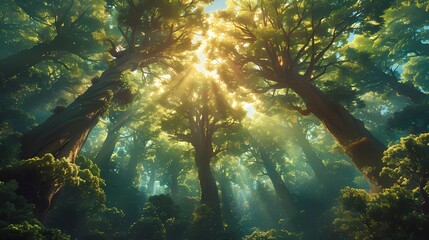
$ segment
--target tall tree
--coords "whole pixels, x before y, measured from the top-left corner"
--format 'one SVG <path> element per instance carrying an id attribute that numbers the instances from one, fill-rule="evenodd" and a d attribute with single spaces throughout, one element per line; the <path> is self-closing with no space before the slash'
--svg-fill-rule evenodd
<path id="1" fill-rule="evenodd" d="M 243 84 L 262 92 L 277 95 L 285 95 L 284 100 L 289 103 L 290 107 L 305 115 L 312 114 L 321 121 L 336 140 L 339 145 L 350 158 L 359 170 L 372 184 L 374 188 L 391 185 L 389 179 L 382 178 L 379 174 L 382 168 L 381 158 L 386 146 L 369 132 L 361 121 L 357 119 L 345 108 L 338 103 L 332 100 L 318 88 L 316 80 L 324 80 L 325 74 L 331 66 L 339 65 L 343 60 L 336 50 L 346 42 L 347 38 L 360 24 L 364 24 L 364 16 L 362 10 L 371 7 L 371 2 L 361 1 L 343 1 L 339 2 L 323 1 L 283 1 L 279 0 L 267 1 L 232 1 L 228 9 L 219 14 L 223 20 L 219 27 L 229 26 L 228 37 L 221 38 L 217 51 L 229 66 L 223 69 L 230 70 L 221 74 L 229 80 L 235 79 L 230 85 Z"/>
<path id="2" fill-rule="evenodd" d="M 138 68 L 147 68 L 154 64 L 161 62 L 170 67 L 183 52 L 191 48 L 192 35 L 203 23 L 203 9 L 200 1 L 179 1 L 174 4 L 170 4 L 166 1 L 154 1 L 150 0 L 134 1 L 124 1 L 112 2 L 118 12 L 118 26 L 123 35 L 124 41 L 122 48 L 118 46 L 110 52 L 115 57 L 110 63 L 108 68 L 97 78 L 93 78 L 91 87 L 71 104 L 62 111 L 55 114 L 42 123 L 25 134 L 22 139 L 22 158 L 28 158 L 34 156 L 40 156 L 50 152 L 57 158 L 65 158 L 73 162 L 91 130 L 97 123 L 101 115 L 105 113 L 113 98 L 123 104 L 127 104 L 133 101 L 133 95 L 122 77 L 122 73 L 128 70 L 134 70 Z M 53 198 L 52 193 L 45 196 L 33 196 L 37 198 Z"/>
<path id="3" fill-rule="evenodd" d="M 249 130 L 250 134 L 247 140 L 248 144 L 247 149 L 250 154 L 250 158 L 255 160 L 252 162 L 264 167 L 260 170 L 263 174 L 268 176 L 281 203 L 285 213 L 290 216 L 295 215 L 298 211 L 293 195 L 283 180 L 282 177 L 277 167 L 279 161 L 281 165 L 281 159 L 284 159 L 286 152 L 285 148 L 286 142 L 286 134 L 276 134 L 276 132 L 283 128 L 277 124 L 266 124 L 266 120 L 263 128 L 260 123 L 252 122 Z"/>
<path id="4" fill-rule="evenodd" d="M 220 86 L 214 79 L 206 77 L 191 70 L 190 70 L 175 78 L 169 91 L 169 96 L 164 98 L 163 104 L 168 111 L 168 118 L 163 123 L 163 128 L 179 140 L 189 142 L 192 146 L 194 150 L 194 158 L 201 190 L 201 204 L 207 205 L 214 213 L 214 230 L 223 231 L 221 216 L 220 202 L 215 178 L 210 165 L 214 158 L 226 148 L 227 138 L 240 119 L 244 117 L 244 111 L 232 107 L 226 98 L 225 94 Z M 190 72 L 194 72 L 193 76 Z"/>
<path id="5" fill-rule="evenodd" d="M 106 138 L 103 143 L 94 161 L 96 163 L 99 165 L 103 165 L 106 161 L 110 161 L 111 156 L 114 152 L 115 147 L 120 137 L 121 129 L 131 121 L 133 116 L 134 110 L 131 106 L 130 108 L 124 111 L 117 111 L 111 110 L 109 114 L 109 118 L 110 122 L 109 126 L 107 128 L 108 130 Z"/>
<path id="6" fill-rule="evenodd" d="M 108 69 L 98 78 L 94 78 L 90 88 L 63 111 L 52 116 L 31 131 L 24 135 L 22 143 L 22 154 L 24 158 L 42 154 L 49 152 L 58 157 L 67 157 L 71 162 L 75 158 L 92 127 L 97 123 L 100 116 L 106 112 L 107 107 L 114 96 L 125 104 L 132 101 L 132 95 L 121 78 L 121 75 L 124 71 L 147 67 L 157 62 L 162 62 L 171 66 L 171 59 L 178 57 L 178 53 L 188 49 L 192 33 L 199 27 L 194 19 L 202 19 L 201 7 L 198 2 L 180 2 L 175 6 L 171 6 L 163 2 L 141 1 L 137 3 L 129 1 L 125 3 L 120 3 L 115 7 L 119 10 L 118 21 L 118 26 L 124 34 L 127 49 L 118 52 L 113 48 L 112 53 L 116 58 L 112 60 Z M 138 22 L 130 22 L 133 20 Z"/>
<path id="7" fill-rule="evenodd" d="M 179 197 L 179 189 L 180 191 L 179 180 L 180 178 L 188 173 L 192 167 L 192 163 L 189 158 L 191 157 L 190 154 L 186 154 L 185 151 L 189 146 L 180 145 L 172 142 L 164 137 L 160 137 L 154 141 L 155 149 L 155 162 L 159 171 L 161 178 L 161 185 L 163 183 L 169 187 L 170 193 L 173 198 Z"/>

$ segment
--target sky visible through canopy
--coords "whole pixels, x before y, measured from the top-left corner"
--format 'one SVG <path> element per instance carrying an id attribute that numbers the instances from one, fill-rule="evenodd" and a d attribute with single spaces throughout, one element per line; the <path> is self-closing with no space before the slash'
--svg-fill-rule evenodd
<path id="1" fill-rule="evenodd" d="M 205 11 L 208 12 L 216 11 L 217 10 L 226 8 L 226 1 L 224 0 L 214 0 L 212 4 L 207 7 L 206 7 Z"/>

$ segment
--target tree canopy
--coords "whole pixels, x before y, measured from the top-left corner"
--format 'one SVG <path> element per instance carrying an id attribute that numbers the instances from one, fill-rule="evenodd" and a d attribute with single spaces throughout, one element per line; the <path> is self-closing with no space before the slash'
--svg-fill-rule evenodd
<path id="1" fill-rule="evenodd" d="M 0 0 L 0 192 L 0 236 L 6 239 L 213 239 L 426 239 L 428 231 L 429 197 L 429 104 L 427 95 L 429 90 L 429 0 L 423 0 L 225 0 L 33 0 Z"/>

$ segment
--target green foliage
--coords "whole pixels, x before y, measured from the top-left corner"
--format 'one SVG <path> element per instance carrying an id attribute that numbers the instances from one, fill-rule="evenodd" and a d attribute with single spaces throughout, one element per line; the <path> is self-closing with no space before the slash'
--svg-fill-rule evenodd
<path id="1" fill-rule="evenodd" d="M 58 199 L 46 221 L 47 225 L 62 229 L 68 233 L 74 238 L 85 238 L 89 239 L 98 237 L 103 239 L 109 236 L 119 240 L 124 234 L 124 212 L 115 208 L 110 208 L 105 205 L 106 197 L 103 187 L 105 187 L 104 180 L 100 178 L 100 168 L 89 159 L 80 155 L 76 160 L 79 170 L 78 176 L 79 178 L 79 184 L 66 186 L 58 197 Z M 67 216 L 66 220 L 63 216 Z"/>
<path id="2" fill-rule="evenodd" d="M 171 197 L 167 195 L 162 194 L 160 195 L 156 195 L 149 197 L 147 201 L 143 210 L 144 211 L 143 213 L 145 217 L 159 218 L 162 222 L 166 222 L 170 219 L 173 219 L 178 217 L 179 209 L 179 207 L 174 203 L 172 198 Z"/>
<path id="3" fill-rule="evenodd" d="M 92 1 L 78 0 L 80 1 L 64 0 L 59 1 L 41 0 L 28 1 L 16 0 L 17 3 L 23 11 L 41 27 L 39 31 L 39 37 L 41 42 L 45 42 L 55 40 L 56 47 L 53 49 L 64 50 L 84 58 L 100 51 L 100 47 L 103 43 L 98 35 L 103 33 L 103 24 L 107 19 L 107 14 L 103 11 L 104 1 L 100 0 Z"/>
<path id="4" fill-rule="evenodd" d="M 184 229 L 180 229 L 178 220 L 179 216 L 179 208 L 173 201 L 170 196 L 161 194 L 162 195 L 155 195 L 150 197 L 146 203 L 144 208 L 144 212 L 142 218 L 132 224 L 130 228 L 130 235 L 131 239 L 179 239 Z"/>
<path id="5" fill-rule="evenodd" d="M 299 240 L 303 238 L 300 234 L 292 233 L 288 231 L 285 229 L 270 229 L 266 231 L 262 231 L 258 229 L 257 229 L 250 235 L 246 236 L 243 240 Z"/>
<path id="6" fill-rule="evenodd" d="M 417 104 L 419 105 L 414 105 L 406 107 L 399 112 L 395 112 L 393 117 L 388 120 L 387 125 L 389 129 L 404 131 L 408 133 L 417 134 L 423 133 L 429 131 L 429 109 L 428 104 Z"/>
<path id="7" fill-rule="evenodd" d="M 362 190 L 347 188 L 344 189 L 339 200 L 340 204 L 335 210 L 337 217 L 334 221 L 334 225 L 338 231 L 354 239 L 425 239 L 429 223 L 429 219 L 427 215 L 422 214 L 419 210 L 419 205 L 415 198 L 414 194 L 402 187 L 396 186 L 391 188 L 385 189 L 380 194 L 371 195 Z"/>
<path id="8" fill-rule="evenodd" d="M 421 211 L 425 214 L 429 214 L 429 137 L 429 133 L 424 133 L 417 136 L 411 135 L 401 139 L 399 144 L 392 145 L 384 154 L 383 161 L 386 165 L 381 174 L 385 174 L 395 180 L 397 184 L 408 189 L 411 189 L 416 195 L 415 200 L 421 202 Z"/>
<path id="9" fill-rule="evenodd" d="M 7 125 L 9 124 L 2 124 L 0 127 L 0 151 L 1 155 L 0 162 L 0 169 L 9 164 L 17 159 L 20 153 L 20 140 L 21 134 L 15 132 Z"/>
<path id="10" fill-rule="evenodd" d="M 130 228 L 130 239 L 141 240 L 139 239 L 146 240 L 161 240 L 165 239 L 165 230 L 164 226 L 159 218 L 149 217 L 144 217 L 133 224 Z"/>
<path id="11" fill-rule="evenodd" d="M 396 180 L 399 185 L 406 186 L 412 186 L 419 182 L 423 178 L 428 178 L 429 172 L 429 133 L 424 133 L 417 136 L 413 135 L 403 138 L 401 138 L 400 143 L 390 146 L 384 153 L 383 161 L 386 165 L 381 174 L 386 174 Z"/>
<path id="12" fill-rule="evenodd" d="M 215 218 L 215 214 L 208 205 L 203 204 L 195 208 L 193 215 L 191 224 L 188 230 L 187 235 L 190 239 L 194 240 L 201 239 L 213 240 L 222 239 L 222 232 L 217 232 L 214 226 L 216 225 Z"/>
<path id="13" fill-rule="evenodd" d="M 408 82 L 415 85 L 416 86 L 427 92 L 429 89 L 429 68 L 427 64 L 429 60 L 429 50 L 426 56 L 418 56 L 411 58 L 410 59 L 403 67 L 404 71 L 403 70 L 402 76 L 405 82 Z"/>
<path id="14" fill-rule="evenodd" d="M 389 188 L 383 189 L 380 193 L 374 194 L 369 194 L 362 190 L 355 189 L 348 187 L 343 189 L 339 201 L 340 205 L 334 209 L 338 217 L 333 221 L 338 230 L 355 239 L 425 239 L 429 225 L 428 205 L 429 147 L 429 134 L 425 133 L 418 136 L 411 135 L 401 139 L 400 143 L 390 146 L 384 153 L 383 161 L 386 165 L 381 174 L 385 174 L 395 180 L 396 184 Z"/>
<path id="15" fill-rule="evenodd" d="M 51 239 L 66 240 L 71 238 L 57 229 L 52 229 L 44 227 L 34 216 L 33 213 L 34 205 L 28 204 L 24 197 L 23 197 L 15 193 L 18 188 L 18 183 L 14 180 L 7 182 L 0 182 L 0 234 L 1 238 L 6 240 L 27 239 L 34 239 L 47 240 Z"/>
<path id="16" fill-rule="evenodd" d="M 30 185 L 35 189 L 42 189 L 51 186 L 57 185 L 62 186 L 70 184 L 71 185 L 79 185 L 80 179 L 78 175 L 79 171 L 78 167 L 65 159 L 55 159 L 52 154 L 47 154 L 42 157 L 36 157 L 25 160 L 15 162 L 3 169 L 5 178 L 15 178 L 20 180 L 25 179 L 31 181 Z"/>
<path id="17" fill-rule="evenodd" d="M 213 78 L 204 76 L 203 74 L 192 71 L 195 75 L 191 76 L 187 75 L 183 77 L 179 76 L 173 79 L 168 88 L 168 92 L 161 96 L 160 102 L 164 108 L 163 119 L 161 123 L 162 129 L 178 140 L 190 143 L 194 147 L 196 151 L 204 151 L 206 156 L 209 156 L 209 161 L 220 152 L 230 148 L 234 143 L 228 140 L 234 137 L 234 133 L 238 133 L 240 128 L 239 122 L 245 117 L 245 111 L 239 106 L 233 106 L 232 101 L 219 81 Z"/>

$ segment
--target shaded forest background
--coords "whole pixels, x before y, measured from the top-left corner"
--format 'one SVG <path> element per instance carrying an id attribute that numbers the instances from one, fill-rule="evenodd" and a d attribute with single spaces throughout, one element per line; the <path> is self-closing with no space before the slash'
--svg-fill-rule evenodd
<path id="1" fill-rule="evenodd" d="M 0 0 L 0 239 L 239 239 L 426 239 L 429 230 L 429 0 L 227 0 L 227 8 L 206 13 L 209 0 Z"/>

